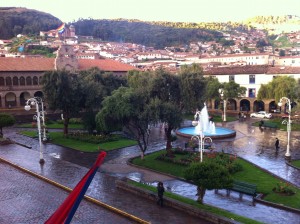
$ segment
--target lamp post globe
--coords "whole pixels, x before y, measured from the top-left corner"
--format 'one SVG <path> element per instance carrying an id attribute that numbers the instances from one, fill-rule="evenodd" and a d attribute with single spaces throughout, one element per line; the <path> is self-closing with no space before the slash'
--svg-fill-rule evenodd
<path id="1" fill-rule="evenodd" d="M 24 108 L 27 112 L 28 111 L 31 109 L 31 106 L 29 105 L 25 105 Z"/>

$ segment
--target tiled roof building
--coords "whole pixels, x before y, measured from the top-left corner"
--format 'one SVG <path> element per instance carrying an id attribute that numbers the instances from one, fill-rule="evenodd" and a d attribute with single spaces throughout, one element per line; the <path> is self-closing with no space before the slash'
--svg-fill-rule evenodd
<path id="1" fill-rule="evenodd" d="M 118 76 L 123 76 L 127 74 L 127 72 L 136 68 L 127 64 L 124 64 L 117 61 L 106 59 L 96 59 L 92 60 L 86 59 L 77 59 L 71 46 L 66 45 L 62 45 L 59 50 L 58 54 L 56 58 L 8 58 L 0 57 L 0 108 L 18 108 L 24 106 L 27 98 L 28 99 L 35 96 L 42 96 L 42 87 L 40 82 L 44 72 L 54 70 L 64 69 L 72 71 L 85 70 L 94 67 L 96 67 L 103 71 L 112 73 Z"/>

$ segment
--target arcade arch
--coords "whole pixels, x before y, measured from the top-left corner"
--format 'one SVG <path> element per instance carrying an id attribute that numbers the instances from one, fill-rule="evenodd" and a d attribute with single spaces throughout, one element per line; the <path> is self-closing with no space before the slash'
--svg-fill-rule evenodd
<path id="1" fill-rule="evenodd" d="M 251 111 L 250 108 L 251 108 L 250 103 L 250 101 L 246 99 L 242 99 L 240 102 L 240 111 L 248 111 L 246 112 Z"/>
<path id="2" fill-rule="evenodd" d="M 255 100 L 253 104 L 253 110 L 254 112 L 263 111 L 265 110 L 265 103 L 263 101 L 259 100 Z"/>

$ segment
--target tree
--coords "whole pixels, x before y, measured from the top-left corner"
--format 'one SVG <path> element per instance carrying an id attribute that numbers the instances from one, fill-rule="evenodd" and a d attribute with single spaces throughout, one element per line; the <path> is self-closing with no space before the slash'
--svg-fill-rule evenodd
<path id="1" fill-rule="evenodd" d="M 91 68 L 91 69 L 80 72 L 81 83 L 82 89 L 82 101 L 81 103 L 85 112 L 83 116 L 83 120 L 84 126 L 88 131 L 90 133 L 96 129 L 96 125 L 95 118 L 97 111 L 99 111 L 101 107 L 101 104 L 104 98 L 111 95 L 112 91 L 122 86 L 127 86 L 127 79 L 115 76 L 111 73 L 107 73 L 96 68 Z"/>
<path id="2" fill-rule="evenodd" d="M 203 76 L 203 70 L 200 66 L 196 64 L 192 64 L 191 66 L 182 66 L 178 74 L 180 79 L 180 84 L 181 96 L 180 100 L 181 110 L 185 112 L 194 112 L 197 108 L 201 108 L 205 100 L 206 84 L 207 83 L 204 77 Z"/>
<path id="3" fill-rule="evenodd" d="M 161 122 L 165 124 L 166 146 L 167 155 L 172 157 L 172 142 L 174 138 L 172 131 L 179 127 L 183 119 L 183 112 L 190 112 L 199 108 L 203 105 L 205 86 L 205 80 L 203 77 L 203 72 L 202 68 L 195 64 L 189 66 L 183 66 L 177 75 L 172 74 L 161 68 L 155 71 L 149 88 L 150 98 L 151 115 L 156 122 Z"/>
<path id="4" fill-rule="evenodd" d="M 258 92 L 257 98 L 258 100 L 267 99 L 273 99 L 277 102 L 279 101 L 281 97 L 285 96 L 292 100 L 295 100 L 300 97 L 297 95 L 299 91 L 299 86 L 294 78 L 289 76 L 279 76 L 275 78 L 270 82 L 268 84 L 262 85 Z"/>
<path id="5" fill-rule="evenodd" d="M 0 138 L 3 138 L 3 129 L 4 127 L 8 127 L 14 125 L 15 123 L 15 119 L 12 115 L 4 113 L 0 113 Z"/>
<path id="6" fill-rule="evenodd" d="M 99 113 L 96 116 L 97 130 L 100 131 L 110 132 L 120 130 L 124 127 L 137 142 L 139 147 L 141 151 L 141 157 L 143 160 L 145 151 L 147 150 L 150 131 L 149 127 L 151 123 L 151 117 L 149 116 L 148 103 L 148 96 L 144 93 L 133 88 L 127 87 L 121 87 L 114 91 L 112 95 L 105 98 L 103 102 L 103 106 Z"/>
<path id="7" fill-rule="evenodd" d="M 173 75 L 161 68 L 154 72 L 153 77 L 150 82 L 149 91 L 151 101 L 150 102 L 150 115 L 155 122 L 159 123 L 164 123 L 165 127 L 166 143 L 166 150 L 168 155 L 171 156 L 172 154 L 172 146 L 171 142 L 173 141 L 172 130 L 173 130 L 179 127 L 182 120 L 182 114 L 181 112 L 183 108 L 181 102 L 182 98 L 181 95 L 180 80 L 177 76 Z"/>
<path id="8" fill-rule="evenodd" d="M 220 89 L 222 85 L 218 80 L 217 78 L 209 76 L 206 80 L 207 84 L 206 83 L 205 99 L 216 99 L 220 100 L 220 96 L 219 89 Z"/>
<path id="9" fill-rule="evenodd" d="M 45 73 L 42 79 L 43 87 L 43 91 L 45 95 L 45 99 L 50 109 L 55 110 L 61 110 L 63 115 L 64 123 L 64 136 L 68 135 L 68 126 L 70 118 L 78 113 L 79 111 L 84 105 L 82 101 L 82 88 L 78 75 L 65 70 L 59 71 L 50 71 Z"/>
<path id="10" fill-rule="evenodd" d="M 197 201 L 202 204 L 203 200 L 206 190 L 219 189 L 230 188 L 232 184 L 232 178 L 227 168 L 226 167 L 215 162 L 211 159 L 212 160 L 206 160 L 200 163 L 192 163 L 184 172 L 184 177 L 188 180 L 192 181 L 197 187 L 197 193 L 198 197 Z"/>
<path id="11" fill-rule="evenodd" d="M 245 95 L 247 89 L 244 87 L 242 87 L 238 84 L 233 81 L 228 81 L 230 82 L 222 83 L 221 87 L 223 92 L 222 94 L 224 95 L 222 97 L 224 101 L 224 110 L 226 111 L 227 100 L 231 98 L 239 98 Z M 226 118 L 224 113 L 224 121 L 226 121 Z"/>

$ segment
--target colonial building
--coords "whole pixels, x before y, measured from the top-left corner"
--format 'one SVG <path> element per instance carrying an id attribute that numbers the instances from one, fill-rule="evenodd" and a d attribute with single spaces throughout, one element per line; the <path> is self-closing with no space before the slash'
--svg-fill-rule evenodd
<path id="1" fill-rule="evenodd" d="M 135 69 L 135 67 L 112 60 L 106 59 L 77 59 L 74 53 L 72 46 L 67 45 L 63 45 L 59 48 L 57 58 L 6 58 L 4 57 L 0 58 L 0 109 L 15 109 L 23 107 L 28 99 L 35 96 L 43 96 L 42 90 L 41 79 L 44 73 L 47 71 L 65 69 L 72 71 L 76 71 L 85 70 L 93 67 L 97 67 L 101 70 L 107 72 L 111 72 L 115 75 L 120 76 L 126 75 L 128 71 Z"/>
<path id="2" fill-rule="evenodd" d="M 264 110 L 268 112 L 273 112 L 277 107 L 277 102 L 275 102 L 275 99 L 268 99 L 260 101 L 256 98 L 261 85 L 266 84 L 272 81 L 272 79 L 278 76 L 290 76 L 298 80 L 300 77 L 300 67 L 296 67 L 288 66 L 285 67 L 281 66 L 277 66 L 261 65 L 253 66 L 247 65 L 249 66 L 223 67 L 213 67 L 205 69 L 205 76 L 213 76 L 217 78 L 221 82 L 228 82 L 231 80 L 246 88 L 246 95 L 239 99 L 227 99 L 227 110 L 234 112 L 245 111 L 250 112 Z M 211 109 L 218 109 L 219 101 L 212 100 L 211 104 Z"/>

